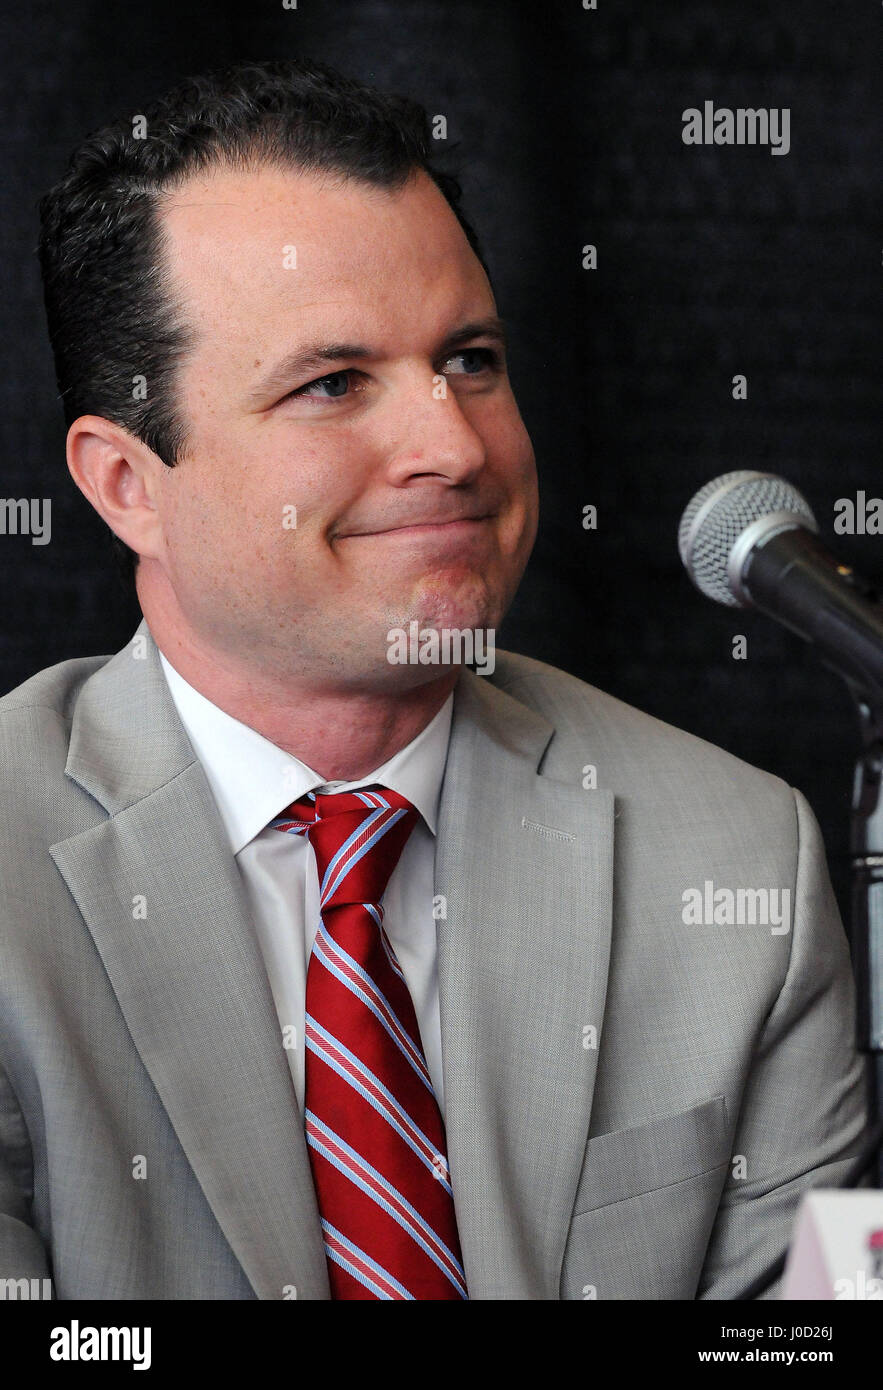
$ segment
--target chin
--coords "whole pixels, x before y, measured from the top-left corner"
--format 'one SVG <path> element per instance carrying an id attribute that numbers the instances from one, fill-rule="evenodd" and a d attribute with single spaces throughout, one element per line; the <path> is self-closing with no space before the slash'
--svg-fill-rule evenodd
<path id="1" fill-rule="evenodd" d="M 501 607 L 484 577 L 472 573 L 455 583 L 446 583 L 437 574 L 426 578 L 413 590 L 408 621 L 416 620 L 422 628 L 441 630 L 485 629 L 496 626 L 501 612 Z"/>

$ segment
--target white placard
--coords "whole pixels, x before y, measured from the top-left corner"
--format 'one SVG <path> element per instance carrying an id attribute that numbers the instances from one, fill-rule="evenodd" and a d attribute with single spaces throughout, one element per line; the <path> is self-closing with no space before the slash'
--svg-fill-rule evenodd
<path id="1" fill-rule="evenodd" d="M 883 1300 L 883 1191 L 872 1189 L 845 1191 L 833 1189 L 816 1189 L 805 1196 L 798 1211 L 779 1298 L 786 1300 Z"/>

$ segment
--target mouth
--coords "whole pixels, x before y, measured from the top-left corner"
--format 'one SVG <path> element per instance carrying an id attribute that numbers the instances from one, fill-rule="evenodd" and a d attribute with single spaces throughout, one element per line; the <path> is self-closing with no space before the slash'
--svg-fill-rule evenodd
<path id="1" fill-rule="evenodd" d="M 419 523 L 375 531 L 351 533 L 338 537 L 339 540 L 387 537 L 409 538 L 414 539 L 440 537 L 453 539 L 473 535 L 491 518 L 490 513 L 479 517 L 469 518 L 460 518 L 448 521 Z"/>

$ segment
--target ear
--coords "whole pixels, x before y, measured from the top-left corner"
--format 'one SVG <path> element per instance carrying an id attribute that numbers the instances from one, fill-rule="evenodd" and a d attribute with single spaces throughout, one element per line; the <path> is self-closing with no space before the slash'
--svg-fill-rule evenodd
<path id="1" fill-rule="evenodd" d="M 167 465 L 145 445 L 123 428 L 100 416 L 84 415 L 75 420 L 68 431 L 66 449 L 67 465 L 76 485 L 114 533 L 139 555 L 152 558 L 160 554 L 162 539 L 161 517 L 157 504 L 160 480 Z"/>

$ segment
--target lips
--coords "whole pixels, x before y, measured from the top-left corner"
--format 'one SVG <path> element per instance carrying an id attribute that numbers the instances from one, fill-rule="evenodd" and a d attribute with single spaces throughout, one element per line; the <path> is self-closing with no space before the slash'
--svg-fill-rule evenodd
<path id="1" fill-rule="evenodd" d="M 347 533 L 338 539 L 399 535 L 404 536 L 414 536 L 450 533 L 454 534 L 459 531 L 469 532 L 482 522 L 490 519 L 487 514 L 474 517 L 451 518 L 436 520 L 427 520 L 405 524 L 401 526 Z"/>

